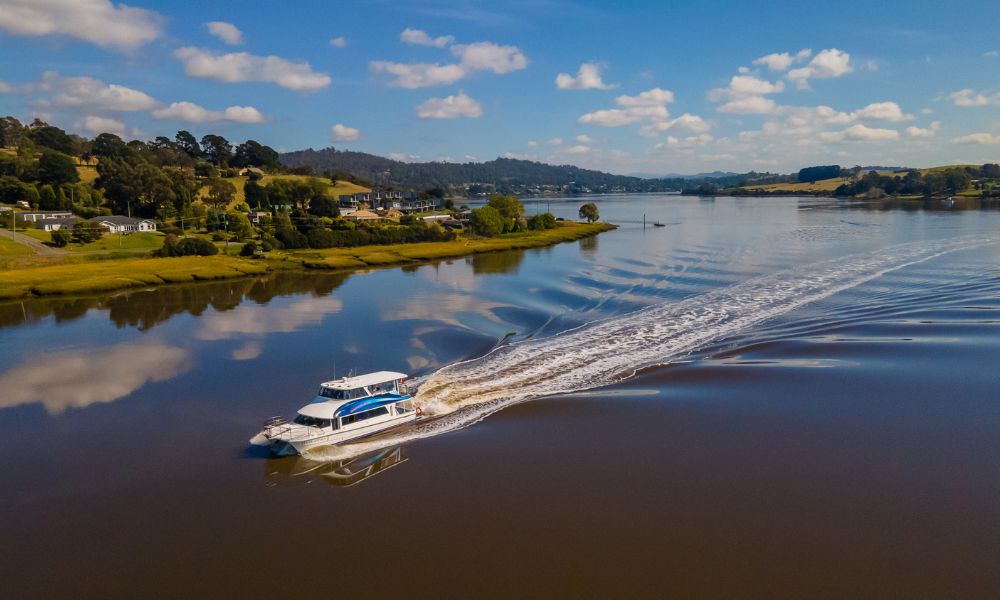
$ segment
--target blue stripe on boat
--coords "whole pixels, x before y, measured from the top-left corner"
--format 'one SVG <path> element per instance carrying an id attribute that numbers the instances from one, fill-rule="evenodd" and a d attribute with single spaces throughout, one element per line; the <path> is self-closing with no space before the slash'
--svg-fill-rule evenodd
<path id="1" fill-rule="evenodd" d="M 347 416 L 382 406 L 394 403 L 410 398 L 410 396 L 406 396 L 394 394 L 384 394 L 382 395 L 365 398 L 349 402 L 343 405 L 335 412 L 334 417 L 340 417 Z"/>

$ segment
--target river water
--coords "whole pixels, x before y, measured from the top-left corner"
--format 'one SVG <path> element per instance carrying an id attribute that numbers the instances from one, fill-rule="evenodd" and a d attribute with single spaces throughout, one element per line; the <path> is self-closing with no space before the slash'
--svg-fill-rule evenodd
<path id="1" fill-rule="evenodd" d="M 997 596 L 1000 585 L 1000 211 L 961 204 L 893 207 L 807 198 L 695 198 L 647 195 L 594 198 L 604 219 L 621 224 L 617 231 L 546 249 L 491 254 L 408 268 L 186 285 L 75 299 L 42 299 L 0 305 L 0 436 L 5 450 L 0 491 L 0 586 L 14 597 L 252 596 L 361 594 L 490 595 L 693 594 L 719 596 Z M 409 372 L 420 385 L 419 400 L 433 419 L 376 439 L 303 457 L 271 459 L 245 443 L 271 415 L 289 416 L 313 396 L 318 382 L 346 373 L 385 369 Z M 583 199 L 529 200 L 527 208 L 572 217 Z"/>

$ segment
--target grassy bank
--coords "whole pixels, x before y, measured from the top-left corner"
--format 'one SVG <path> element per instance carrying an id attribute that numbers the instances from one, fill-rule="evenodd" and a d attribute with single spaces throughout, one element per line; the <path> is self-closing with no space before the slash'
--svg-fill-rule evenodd
<path id="1" fill-rule="evenodd" d="M 451 242 L 404 244 L 287 252 L 274 252 L 264 261 L 224 255 L 204 257 L 156 258 L 129 258 L 24 267 L 0 271 L 0 299 L 66 294 L 101 293 L 120 289 L 176 283 L 233 278 L 262 274 L 279 269 L 322 269 L 349 270 L 414 263 L 465 256 L 485 252 L 544 247 L 593 235 L 614 228 L 606 223 L 590 224 L 567 222 L 551 230 L 480 239 L 463 237 Z"/>

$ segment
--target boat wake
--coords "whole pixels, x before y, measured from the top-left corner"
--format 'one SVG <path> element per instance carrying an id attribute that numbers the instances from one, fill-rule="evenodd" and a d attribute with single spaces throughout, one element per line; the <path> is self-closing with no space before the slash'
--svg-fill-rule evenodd
<path id="1" fill-rule="evenodd" d="M 446 366 L 420 381 L 416 402 L 430 418 L 405 429 L 324 451 L 322 459 L 337 459 L 466 427 L 505 407 L 540 397 L 572 393 L 604 386 L 626 379 L 642 369 L 676 362 L 716 342 L 753 328 L 764 322 L 902 268 L 921 263 L 946 254 L 997 242 L 994 238 L 972 237 L 933 242 L 921 242 L 891 246 L 870 254 L 848 256 L 755 278 L 677 302 L 658 304 L 621 316 L 594 322 L 547 338 L 531 339 L 499 347 L 482 357 Z"/>

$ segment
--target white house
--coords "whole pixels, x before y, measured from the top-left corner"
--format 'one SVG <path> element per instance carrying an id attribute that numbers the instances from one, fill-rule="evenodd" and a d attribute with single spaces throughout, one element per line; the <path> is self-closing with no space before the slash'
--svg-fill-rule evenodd
<path id="1" fill-rule="evenodd" d="M 98 224 L 108 229 L 110 233 L 123 233 L 146 232 L 156 231 L 156 225 L 154 221 L 147 219 L 139 219 L 123 216 L 113 215 L 115 216 L 101 216 L 88 219 L 89 222 Z"/>
<path id="2" fill-rule="evenodd" d="M 40 222 L 49 219 L 61 219 L 72 218 L 73 216 L 72 212 L 68 211 L 36 211 L 34 212 L 24 212 L 16 213 L 16 219 L 21 221 L 34 222 Z"/>
<path id="3" fill-rule="evenodd" d="M 248 217 L 251 223 L 255 225 L 259 225 L 263 219 L 267 218 L 271 218 L 272 214 L 270 211 L 265 211 L 255 210 L 249 212 Z"/>
<path id="4" fill-rule="evenodd" d="M 47 219 L 40 221 L 40 224 L 43 230 L 50 232 L 60 230 L 60 229 L 71 230 L 76 226 L 77 220 L 74 216 L 69 218 Z"/>

